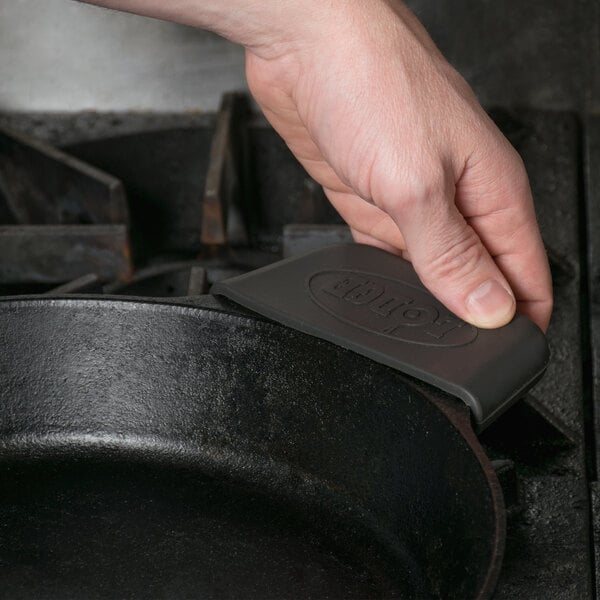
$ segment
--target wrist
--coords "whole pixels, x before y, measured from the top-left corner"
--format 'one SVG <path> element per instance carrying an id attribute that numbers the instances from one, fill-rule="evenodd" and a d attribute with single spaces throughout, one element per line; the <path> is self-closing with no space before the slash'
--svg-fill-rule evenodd
<path id="1" fill-rule="evenodd" d="M 389 8 L 391 2 L 397 8 L 403 4 L 396 0 L 284 0 L 198 0 L 115 0 L 82 0 L 87 3 L 211 30 L 234 42 L 242 45 L 261 58 L 270 59 L 309 46 L 315 42 L 335 36 L 336 32 L 345 28 L 372 26 L 378 20 L 365 19 L 365 15 L 376 12 L 383 6 Z"/>
<path id="2" fill-rule="evenodd" d="M 319 27 L 319 22 L 331 9 L 325 5 L 330 3 L 314 0 L 229 0 L 225 2 L 221 0 L 171 0 L 167 3 L 162 0 L 81 0 L 86 3 L 154 18 L 176 22 L 186 25 L 211 30 L 234 42 L 242 45 L 263 58 L 272 58 L 278 53 L 282 53 L 293 47 L 297 40 L 303 40 Z"/>

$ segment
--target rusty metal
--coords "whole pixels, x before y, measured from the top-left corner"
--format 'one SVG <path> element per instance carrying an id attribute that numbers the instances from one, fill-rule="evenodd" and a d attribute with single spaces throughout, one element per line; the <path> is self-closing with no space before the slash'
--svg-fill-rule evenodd
<path id="1" fill-rule="evenodd" d="M 241 211 L 241 206 L 248 191 L 247 164 L 245 157 L 247 153 L 247 135 L 245 119 L 247 112 L 247 101 L 245 95 L 233 93 L 224 95 L 220 110 L 217 116 L 216 126 L 211 146 L 203 204 L 201 236 L 202 243 L 211 246 L 221 246 L 225 244 L 241 244 L 248 240 Z"/>
<path id="2" fill-rule="evenodd" d="M 0 129 L 0 282 L 7 284 L 40 283 L 47 284 L 62 284 L 92 273 L 105 282 L 115 279 L 125 280 L 131 272 L 131 264 L 127 229 L 128 211 L 124 189 L 119 180 L 57 149 L 28 137 Z"/>
<path id="3" fill-rule="evenodd" d="M 204 249 L 200 237 L 203 195 L 205 187 L 208 158 L 215 117 L 210 117 L 202 127 L 152 128 L 114 137 L 104 137 L 68 147 L 67 151 L 84 161 L 118 177 L 126 189 L 130 215 L 131 244 L 133 260 L 144 265 L 150 264 L 156 255 L 180 256 L 189 259 Z"/>
<path id="4" fill-rule="evenodd" d="M 119 180 L 57 149 L 26 136 L 0 129 L 0 195 L 1 213 L 5 218 L 4 222 L 19 224 L 126 224 L 129 217 L 124 189 Z"/>
<path id="5" fill-rule="evenodd" d="M 131 268 L 128 247 L 127 228 L 123 225 L 10 225 L 0 227 L 0 281 L 7 284 L 28 283 L 61 284 L 78 278 L 91 272 L 96 273 L 100 280 L 106 282 L 116 279 L 125 280 L 130 274 Z"/>

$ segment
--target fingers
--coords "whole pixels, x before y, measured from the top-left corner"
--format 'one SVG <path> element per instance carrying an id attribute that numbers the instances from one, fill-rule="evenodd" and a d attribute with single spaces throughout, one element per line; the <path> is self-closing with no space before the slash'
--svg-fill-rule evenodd
<path id="1" fill-rule="evenodd" d="M 543 246 L 536 222 L 526 174 L 505 164 L 500 165 L 505 176 L 503 186 L 499 177 L 476 192 L 478 177 L 476 169 L 466 173 L 455 190 L 462 198 L 453 198 L 453 186 L 447 185 L 442 177 L 440 185 L 416 185 L 411 201 L 399 200 L 386 207 L 389 213 L 351 194 L 326 190 L 331 202 L 350 225 L 355 241 L 372 245 L 402 256 L 413 263 L 423 282 L 441 301 L 462 318 L 480 327 L 489 328 L 506 324 L 514 314 L 516 308 L 546 330 L 552 307 L 551 281 Z M 400 227 L 409 240 L 413 236 L 416 242 L 408 246 Z M 488 199 L 481 202 L 480 195 Z"/>
<path id="2" fill-rule="evenodd" d="M 492 258 L 475 231 L 465 220 L 454 204 L 453 198 L 454 186 L 445 177 L 423 178 L 415 177 L 413 187 L 405 186 L 404 197 L 386 201 L 384 207 L 401 230 L 411 256 L 413 265 L 423 283 L 440 301 L 461 318 L 481 328 L 495 328 L 506 324 L 513 318 L 516 308 L 516 302 L 508 281 Z"/>
<path id="3" fill-rule="evenodd" d="M 355 240 L 360 243 L 365 243 L 376 246 L 397 254 L 406 247 L 404 239 L 397 225 L 389 214 L 377 207 L 363 200 L 352 193 L 339 192 L 325 188 L 325 193 L 334 207 L 350 227 Z"/>
<path id="4" fill-rule="evenodd" d="M 377 238 L 361 232 L 351 228 L 351 232 L 354 240 L 356 243 L 370 245 L 381 249 L 393 254 L 403 255 L 403 251 L 396 247 L 386 243 Z"/>
<path id="5" fill-rule="evenodd" d="M 513 208 L 501 213 L 493 214 L 468 220 L 486 247 L 493 248 L 494 259 L 511 286 L 517 300 L 517 310 L 534 321 L 545 331 L 548 326 L 553 305 L 551 276 L 542 241 L 536 223 L 534 214 L 526 224 L 514 227 L 511 232 L 503 235 L 499 232 L 507 229 L 509 223 L 520 219 L 512 213 L 520 212 L 519 208 Z"/>
<path id="6" fill-rule="evenodd" d="M 514 150 L 506 145 L 498 145 L 498 150 L 466 168 L 457 185 L 456 194 L 457 206 L 490 253 L 511 286 L 517 300 L 518 310 L 536 322 L 543 330 L 547 329 L 552 309 L 552 286 L 550 270 L 536 219 L 528 178 L 522 162 Z"/>

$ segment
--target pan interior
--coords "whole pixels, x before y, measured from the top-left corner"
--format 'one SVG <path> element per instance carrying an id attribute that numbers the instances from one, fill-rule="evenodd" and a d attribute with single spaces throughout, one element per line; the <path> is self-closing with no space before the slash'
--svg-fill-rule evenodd
<path id="1" fill-rule="evenodd" d="M 484 588 L 497 564 L 498 504 L 482 459 L 426 394 L 399 373 L 329 343 L 234 311 L 107 299 L 37 300 L 0 301 L 0 337 L 5 347 L 0 356 L 0 564 L 6 575 L 0 597 L 254 597 L 258 598 L 475 597 Z"/>

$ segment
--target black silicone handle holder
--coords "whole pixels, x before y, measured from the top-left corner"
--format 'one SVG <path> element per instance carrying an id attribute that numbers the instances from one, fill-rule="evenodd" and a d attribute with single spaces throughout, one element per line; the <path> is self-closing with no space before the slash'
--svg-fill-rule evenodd
<path id="1" fill-rule="evenodd" d="M 333 246 L 281 261 L 261 269 L 215 284 L 211 290 L 277 322 L 342 346 L 422 380 L 462 399 L 470 407 L 477 429 L 483 429 L 521 396 L 541 377 L 548 363 L 549 353 L 545 337 L 536 325 L 519 313 L 509 325 L 495 330 L 478 329 L 453 315 L 425 289 L 409 262 L 373 247 L 355 244 Z"/>

